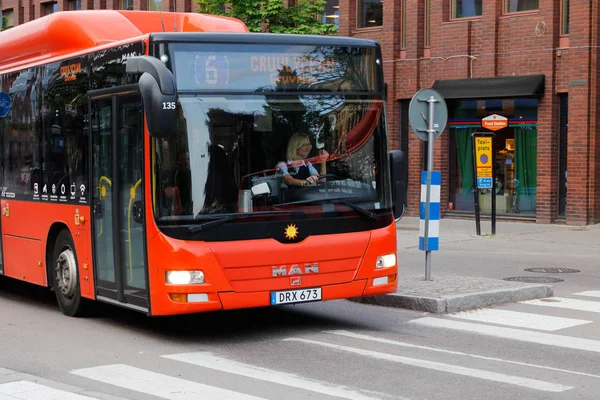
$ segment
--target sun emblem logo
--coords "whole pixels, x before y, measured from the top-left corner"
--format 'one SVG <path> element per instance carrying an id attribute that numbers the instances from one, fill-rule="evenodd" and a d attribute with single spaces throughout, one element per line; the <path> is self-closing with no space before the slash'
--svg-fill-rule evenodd
<path id="1" fill-rule="evenodd" d="M 290 240 L 294 239 L 297 237 L 298 233 L 298 229 L 296 225 L 292 224 L 289 224 L 285 229 L 285 237 Z"/>

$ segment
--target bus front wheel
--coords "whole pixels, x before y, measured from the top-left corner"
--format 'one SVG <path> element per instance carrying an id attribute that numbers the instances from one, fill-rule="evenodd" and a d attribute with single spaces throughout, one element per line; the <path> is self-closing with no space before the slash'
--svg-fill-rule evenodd
<path id="1" fill-rule="evenodd" d="M 85 302 L 81 297 L 77 262 L 74 243 L 72 238 L 68 230 L 64 229 L 58 234 L 54 248 L 54 289 L 58 304 L 61 310 L 66 316 L 77 317 L 82 315 Z"/>

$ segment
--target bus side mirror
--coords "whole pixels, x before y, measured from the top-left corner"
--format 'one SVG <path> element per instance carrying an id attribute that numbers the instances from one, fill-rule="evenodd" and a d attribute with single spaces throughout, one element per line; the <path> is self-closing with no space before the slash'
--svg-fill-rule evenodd
<path id="1" fill-rule="evenodd" d="M 406 179 L 407 164 L 404 152 L 397 150 L 392 150 L 389 155 L 389 161 L 391 174 L 392 200 L 395 220 L 399 220 L 403 215 L 406 202 L 406 188 L 407 184 Z"/>
<path id="2" fill-rule="evenodd" d="M 159 59 L 149 56 L 137 56 L 126 59 L 126 72 L 129 74 L 141 74 L 138 83 L 145 110 L 146 122 L 150 134 L 154 137 L 164 138 L 170 136 L 173 132 L 176 116 L 176 84 L 172 73 Z"/>

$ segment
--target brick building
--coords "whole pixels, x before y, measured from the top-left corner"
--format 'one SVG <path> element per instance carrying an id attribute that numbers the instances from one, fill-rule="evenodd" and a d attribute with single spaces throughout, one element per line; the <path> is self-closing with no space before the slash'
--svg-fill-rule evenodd
<path id="1" fill-rule="evenodd" d="M 374 39 L 382 44 L 388 93 L 388 120 L 393 146 L 409 152 L 409 213 L 417 216 L 420 192 L 420 172 L 426 165 L 426 144 L 410 131 L 407 114 L 410 100 L 418 89 L 433 87 L 445 97 L 449 114 L 448 126 L 435 143 L 434 169 L 442 172 L 442 213 L 458 215 L 474 213 L 471 133 L 481 127 L 481 119 L 494 113 L 508 117 L 509 126 L 496 132 L 494 146 L 497 189 L 496 212 L 511 219 L 522 218 L 544 223 L 561 222 L 576 225 L 600 223 L 600 148 L 598 86 L 600 60 L 598 53 L 600 5 L 598 1 L 556 0 L 339 0 L 339 32 L 343 35 Z M 484 213 L 490 210 L 491 190 L 481 190 L 480 207 Z"/>
<path id="2" fill-rule="evenodd" d="M 496 113 L 508 118 L 509 126 L 496 132 L 494 147 L 497 189 L 495 194 L 497 215 L 513 219 L 528 219 L 543 223 L 564 222 L 575 225 L 599 223 L 600 217 L 600 119 L 597 84 L 600 72 L 598 52 L 600 27 L 600 5 L 598 1 L 568 0 L 328 0 L 323 22 L 338 23 L 340 35 L 374 39 L 382 44 L 388 93 L 387 117 L 392 146 L 408 152 L 409 166 L 408 214 L 417 215 L 420 192 L 420 172 L 426 165 L 426 145 L 410 131 L 407 115 L 410 99 L 421 88 L 435 87 L 445 98 L 448 106 L 449 120 L 446 130 L 435 142 L 434 169 L 442 172 L 442 215 L 474 215 L 471 132 L 477 131 L 483 117 Z M 63 0 L 43 2 L 36 0 L 2 0 L 2 10 L 8 26 L 20 24 L 56 11 L 86 9 L 122 9 L 196 12 L 196 0 Z M 480 190 L 480 207 L 483 213 L 490 212 L 492 190 Z"/>

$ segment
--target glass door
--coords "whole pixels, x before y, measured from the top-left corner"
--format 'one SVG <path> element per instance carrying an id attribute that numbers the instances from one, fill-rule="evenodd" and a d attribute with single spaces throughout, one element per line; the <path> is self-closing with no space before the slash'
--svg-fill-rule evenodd
<path id="1" fill-rule="evenodd" d="M 97 297 L 102 300 L 121 303 L 136 309 L 148 310 L 148 297 L 145 243 L 143 183 L 143 116 L 140 92 L 123 88 L 117 88 L 109 91 L 90 92 L 90 105 L 92 132 L 92 182 L 95 187 L 92 194 L 94 237 L 93 241 L 94 251 L 95 280 Z"/>

